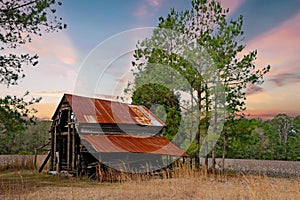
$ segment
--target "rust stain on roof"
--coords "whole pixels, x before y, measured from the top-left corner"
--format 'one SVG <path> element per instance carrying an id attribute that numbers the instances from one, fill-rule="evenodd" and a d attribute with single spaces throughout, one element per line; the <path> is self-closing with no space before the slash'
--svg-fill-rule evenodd
<path id="1" fill-rule="evenodd" d="M 152 123 L 148 113 L 143 112 L 143 110 L 136 106 L 135 107 L 131 106 L 130 108 L 135 114 L 134 119 L 138 122 L 143 125 L 152 125 Z"/>
<path id="2" fill-rule="evenodd" d="M 92 145 L 95 150 L 102 153 L 109 153 L 124 152 L 139 153 L 160 154 L 164 155 L 183 156 L 189 156 L 182 151 L 182 150 L 166 139 L 162 137 L 142 137 L 123 135 L 90 135 L 80 134 L 80 138 Z"/>
<path id="3" fill-rule="evenodd" d="M 131 124 L 147 125 L 158 126 L 166 126 L 164 122 L 159 119 L 151 112 L 147 108 L 143 106 L 134 105 L 130 105 L 125 103 L 118 102 L 99 99 L 79 96 L 75 95 L 68 94 L 64 94 L 65 99 L 66 99 L 71 107 L 79 123 L 108 123 Z"/>

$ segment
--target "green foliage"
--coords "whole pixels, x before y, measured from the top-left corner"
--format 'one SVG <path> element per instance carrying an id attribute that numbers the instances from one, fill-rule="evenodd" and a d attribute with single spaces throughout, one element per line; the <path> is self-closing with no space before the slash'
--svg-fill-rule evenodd
<path id="1" fill-rule="evenodd" d="M 28 108 L 28 105 L 29 106 L 40 101 L 40 98 L 36 99 L 37 98 L 33 98 L 29 101 L 24 100 L 28 95 L 29 94 L 27 91 L 26 93 L 23 97 L 19 98 L 15 96 L 11 97 L 12 96 L 7 96 L 3 99 L 0 99 L 0 125 L 1 129 L 0 133 L 3 134 L 7 134 L 11 132 L 15 132 L 20 130 L 24 130 L 26 125 L 34 120 L 33 116 L 29 117 L 28 114 L 33 114 L 37 112 L 34 108 Z"/>
<path id="2" fill-rule="evenodd" d="M 56 4 L 62 4 L 57 2 L 54 0 L 21 0 L 23 1 L 13 0 L 8 1 L 4 0 L 0 0 L 0 41 L 1 45 L 0 50 L 2 52 L 0 58 L 0 84 L 13 85 L 17 84 L 19 79 L 24 77 L 22 66 L 26 64 L 35 65 L 38 63 L 37 59 L 38 55 L 33 55 L 25 54 L 17 55 L 13 53 L 9 53 L 9 49 L 14 49 L 32 40 L 32 35 L 42 35 L 42 31 L 46 31 L 48 32 L 58 30 L 66 27 L 66 25 L 62 24 L 62 19 L 52 15 L 57 11 L 54 8 Z"/>
<path id="3" fill-rule="evenodd" d="M 26 126 L 26 130 L 23 126 L 22 129 L 20 129 L 13 131 L 12 131 L 5 133 L 0 133 L 0 155 L 3 154 L 34 154 L 34 150 L 39 147 L 47 143 L 49 139 L 49 133 L 48 133 L 51 123 L 50 121 L 37 121 L 36 123 L 32 124 Z"/>
<path id="4" fill-rule="evenodd" d="M 178 131 L 180 123 L 181 117 L 178 97 L 171 91 L 169 89 L 157 84 L 145 84 L 134 91 L 132 98 L 132 103 L 138 105 L 144 105 L 163 121 L 165 121 L 167 127 L 163 129 L 163 134 L 167 139 L 171 140 Z"/>
<path id="5" fill-rule="evenodd" d="M 23 68 L 27 65 L 31 65 L 34 66 L 38 64 L 38 55 L 20 54 L 15 53 L 17 48 L 31 41 L 34 35 L 41 36 L 43 32 L 51 32 L 66 28 L 66 25 L 62 24 L 62 19 L 54 15 L 56 11 L 56 7 L 61 5 L 61 3 L 54 0 L 0 0 L 0 49 L 1 53 L 0 58 L 0 84 L 4 84 L 8 87 L 18 84 L 20 79 L 24 78 L 25 76 Z M 33 122 L 34 117 L 29 117 L 37 111 L 30 108 L 31 105 L 39 102 L 42 98 L 34 98 L 27 100 L 29 92 L 26 92 L 23 97 L 7 96 L 0 99 L 0 129 L 2 148 L 0 153 L 10 153 L 9 145 L 14 145 L 16 140 L 29 123 Z M 12 150 L 12 152 L 16 152 L 16 150 Z M 14 146 L 13 147 L 18 149 L 18 147 Z"/>
<path id="6" fill-rule="evenodd" d="M 226 123 L 224 130 L 226 130 L 227 142 L 226 157 L 229 158 L 256 159 L 279 160 L 300 160 L 300 131 L 299 116 L 294 118 L 288 116 L 284 114 L 278 114 L 271 120 L 263 121 L 255 119 L 250 120 L 243 118 L 234 120 L 230 123 Z M 221 157 L 223 152 L 223 141 L 219 140 L 218 147 L 217 156 Z"/>
<path id="7" fill-rule="evenodd" d="M 269 159 L 288 160 L 300 160 L 300 131 L 299 116 L 293 118 L 285 114 L 277 114 L 274 118 L 263 123 L 263 128 L 268 138 L 270 149 Z"/>
<path id="8" fill-rule="evenodd" d="M 251 159 L 257 158 L 262 154 L 260 147 L 262 139 L 258 129 L 258 125 L 260 121 L 254 119 L 248 120 L 244 118 L 240 118 L 233 121 L 228 121 L 225 125 L 224 129 L 226 129 L 226 136 L 230 138 L 227 145 L 227 149 L 226 156 L 229 158 L 253 158 Z M 220 145 L 221 141 L 219 142 L 220 148 L 218 153 L 218 157 L 222 155 L 222 148 L 223 144 Z"/>
<path id="9" fill-rule="evenodd" d="M 232 121 L 246 109 L 245 105 L 247 85 L 256 84 L 262 84 L 264 75 L 270 70 L 270 65 L 262 69 L 257 69 L 254 63 L 257 56 L 257 50 L 245 52 L 245 44 L 242 43 L 244 38 L 242 29 L 243 21 L 242 15 L 237 19 L 228 19 L 228 15 L 229 9 L 222 8 L 220 1 L 214 0 L 191 0 L 192 9 L 179 12 L 172 8 L 166 17 L 160 17 L 158 25 L 154 30 L 152 36 L 138 43 L 137 48 L 134 55 L 133 68 L 135 79 L 134 85 L 136 85 L 145 72 L 152 73 L 160 66 L 171 69 L 178 73 L 183 79 L 174 80 L 167 78 L 174 84 L 164 83 L 166 87 L 171 85 L 170 89 L 191 94 L 191 100 L 187 104 L 186 112 L 197 107 L 197 112 L 199 112 L 203 121 L 198 123 L 198 130 L 196 134 L 196 145 L 199 151 L 203 141 L 207 143 L 206 136 L 208 136 L 209 126 L 214 126 L 210 123 L 215 115 L 220 115 L 214 119 L 223 118 L 216 109 L 225 105 L 227 120 Z M 150 76 L 155 80 L 161 77 L 173 77 L 168 73 L 163 72 L 161 67 L 156 76 Z M 223 130 L 222 137 L 227 138 L 236 137 L 236 135 Z M 240 151 L 246 151 L 252 155 L 252 149 L 240 149 Z M 207 138 L 211 140 L 217 139 L 217 133 L 214 133 L 214 138 Z M 222 88 L 215 86 L 221 82 Z M 184 79 L 189 84 L 182 84 Z M 238 55 L 242 53 L 244 56 L 240 58 Z M 215 131 L 219 127 L 215 123 Z M 239 142 L 236 140 L 231 140 L 236 142 L 238 147 Z M 185 134 L 189 134 L 188 128 Z"/>

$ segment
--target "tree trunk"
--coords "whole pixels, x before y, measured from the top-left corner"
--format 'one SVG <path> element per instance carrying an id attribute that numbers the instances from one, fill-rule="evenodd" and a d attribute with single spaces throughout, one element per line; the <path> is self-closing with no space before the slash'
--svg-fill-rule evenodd
<path id="1" fill-rule="evenodd" d="M 197 144 L 196 162 L 195 163 L 197 167 L 200 167 L 200 152 L 201 136 L 201 132 L 200 128 L 201 130 L 200 121 L 200 115 L 199 117 L 199 122 L 197 128 L 196 138 Z M 197 91 L 197 99 L 198 97 L 197 102 L 198 100 L 197 105 L 199 112 L 200 114 L 201 112 L 201 87 L 200 85 L 200 90 Z"/>
<path id="2" fill-rule="evenodd" d="M 224 174 L 225 168 L 225 159 L 226 151 L 227 141 L 225 135 L 223 137 L 223 144 L 222 159 L 222 166 L 221 170 L 222 174 Z M 225 131 L 224 135 L 226 133 Z"/>
<path id="3" fill-rule="evenodd" d="M 286 161 L 288 156 L 287 155 L 287 147 L 288 133 L 288 123 L 287 121 L 284 125 L 284 149 L 285 157 Z"/>
<path id="4" fill-rule="evenodd" d="M 205 170 L 208 171 L 208 157 L 209 159 L 208 152 L 208 144 L 209 143 L 205 142 L 205 160 L 204 164 L 205 166 Z"/>
<path id="5" fill-rule="evenodd" d="M 200 130 L 197 130 L 196 137 L 197 144 L 197 148 L 195 162 L 196 167 L 198 167 L 199 169 L 200 165 Z M 200 129 L 199 127 L 198 129 Z"/>
<path id="6" fill-rule="evenodd" d="M 212 172 L 215 173 L 216 158 L 216 142 L 215 144 L 211 144 L 213 145 L 212 150 Z"/>
<path id="7" fill-rule="evenodd" d="M 210 119 L 209 112 L 209 108 L 210 102 L 209 97 L 208 86 L 209 85 L 205 84 L 205 133 L 207 137 L 209 127 L 210 123 L 209 125 L 209 117 Z M 208 148 L 208 141 L 206 141 L 205 144 L 205 167 L 207 172 L 208 172 L 209 166 L 209 162 L 208 160 L 209 158 L 208 153 L 209 155 Z"/>
<path id="8" fill-rule="evenodd" d="M 214 134 L 217 134 L 218 128 L 217 130 L 218 122 L 218 101 L 219 99 L 218 94 L 215 94 L 214 97 L 214 108 L 213 110 L 214 114 L 213 118 L 214 122 L 213 127 Z M 218 139 L 214 138 L 212 141 L 212 169 L 213 173 L 215 173 L 216 157 L 216 149 L 217 141 L 214 141 Z M 219 75 L 218 78 L 219 80 Z"/>

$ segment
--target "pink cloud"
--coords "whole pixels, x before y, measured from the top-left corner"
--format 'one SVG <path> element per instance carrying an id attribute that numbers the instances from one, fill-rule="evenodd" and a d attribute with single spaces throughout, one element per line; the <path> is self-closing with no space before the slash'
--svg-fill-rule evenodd
<path id="1" fill-rule="evenodd" d="M 145 16 L 153 13 L 153 9 L 156 10 L 157 10 L 163 5 L 161 0 L 145 0 L 145 1 L 140 3 L 138 6 L 138 7 L 133 14 L 136 16 Z"/>
<path id="2" fill-rule="evenodd" d="M 271 65 L 271 69 L 270 73 L 266 75 L 265 82 L 262 86 L 263 92 L 248 96 L 247 101 L 247 106 L 251 112 L 276 113 L 300 113 L 299 105 L 300 93 L 295 92 L 299 90 L 300 78 L 300 58 L 298 54 L 300 51 L 300 27 L 299 23 L 300 19 L 300 12 L 294 16 L 273 29 L 255 38 L 251 41 L 247 43 L 247 51 L 257 49 L 258 51 L 258 57 L 255 63 L 258 68 L 264 67 L 269 64 Z"/>
<path id="3" fill-rule="evenodd" d="M 225 8 L 229 8 L 229 12 L 232 13 L 242 5 L 245 1 L 246 0 L 221 0 L 222 7 Z"/>
<path id="4" fill-rule="evenodd" d="M 32 43 L 28 43 L 23 47 L 18 50 L 21 52 L 27 52 L 31 54 L 39 54 L 39 62 L 37 66 L 33 68 L 32 67 L 24 68 L 27 79 L 28 84 L 35 85 L 34 83 L 43 79 L 43 83 L 40 84 L 40 86 L 45 85 L 46 81 L 57 80 L 55 81 L 51 81 L 56 83 L 59 81 L 63 80 L 68 82 L 72 82 L 76 79 L 77 75 L 76 67 L 79 61 L 76 50 L 74 46 L 66 33 L 62 32 L 58 32 L 60 33 L 45 34 L 41 37 L 34 36 Z M 62 86 L 66 86 L 66 84 L 61 84 Z"/>
<path id="5" fill-rule="evenodd" d="M 28 43 L 22 50 L 27 51 L 33 54 L 37 53 L 41 56 L 40 57 L 45 59 L 59 61 L 64 64 L 71 65 L 72 65 L 78 61 L 75 49 L 72 43 L 66 34 L 62 32 L 58 32 L 60 33 L 50 34 L 45 34 L 41 37 L 35 36 L 32 43 Z"/>
<path id="6" fill-rule="evenodd" d="M 66 78 L 73 79 L 75 79 L 77 77 L 77 73 L 75 69 L 74 71 L 74 68 L 71 68 L 67 66 L 62 66 L 58 64 L 51 64 L 51 67 L 49 64 L 49 67 L 44 69 L 46 71 L 57 77 L 58 77 L 62 78 L 66 80 Z"/>
<path id="7" fill-rule="evenodd" d="M 140 5 L 136 11 L 134 13 L 135 16 L 144 16 L 148 14 L 148 13 L 146 5 L 142 4 L 144 5 Z"/>
<path id="8" fill-rule="evenodd" d="M 246 95 L 250 96 L 251 95 L 263 92 L 263 88 L 259 86 L 252 84 L 249 83 L 247 86 L 245 93 L 246 91 Z"/>
<path id="9" fill-rule="evenodd" d="M 300 98 L 300 94 L 296 92 L 299 88 L 299 84 L 289 84 L 291 85 L 286 85 L 279 87 L 270 87 L 269 89 L 265 89 L 264 92 L 258 93 L 248 96 L 246 101 L 247 111 L 249 113 L 260 113 L 258 112 L 265 113 L 296 113 L 300 114 L 299 104 Z"/>
<path id="10" fill-rule="evenodd" d="M 153 10 L 157 10 L 161 8 L 163 5 L 163 1 L 161 0 L 144 0 L 139 4 L 137 8 L 134 12 L 133 15 L 138 16 L 145 16 L 153 13 Z M 232 13 L 242 5 L 245 1 L 246 0 L 221 0 L 222 6 L 225 8 L 229 8 L 230 13 Z"/>
<path id="11" fill-rule="evenodd" d="M 162 1 L 160 0 L 147 0 L 147 1 L 151 6 L 156 7 L 160 7 L 162 5 Z"/>
<path id="12" fill-rule="evenodd" d="M 248 43 L 247 49 L 258 49 L 258 56 L 257 65 L 265 66 L 270 63 L 272 67 L 272 73 L 285 73 L 293 71 L 297 68 L 299 70 L 300 57 L 298 56 L 298 52 L 300 52 L 300 27 L 299 23 L 300 19 L 300 13 L 297 15 L 281 24 L 281 25 L 266 33 L 253 39 L 253 40 Z"/>

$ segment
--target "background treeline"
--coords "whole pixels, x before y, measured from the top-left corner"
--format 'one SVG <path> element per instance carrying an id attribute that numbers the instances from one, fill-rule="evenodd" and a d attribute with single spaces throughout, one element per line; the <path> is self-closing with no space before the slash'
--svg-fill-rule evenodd
<path id="1" fill-rule="evenodd" d="M 300 160 L 300 116 L 295 117 L 291 117 L 285 114 L 278 114 L 273 119 L 264 121 L 259 119 L 251 119 L 241 118 L 225 124 L 224 131 L 226 130 L 226 134 L 222 134 L 217 143 L 217 157 L 222 157 L 224 152 L 226 158 L 252 159 L 281 160 Z M 33 154 L 35 149 L 45 144 L 49 141 L 49 135 L 48 131 L 52 122 L 48 121 L 39 121 L 33 125 L 29 125 L 27 129 L 19 132 L 12 132 L 0 135 L 0 154 Z M 188 153 L 193 154 L 193 148 L 191 147 Z M 225 149 L 224 148 L 224 141 L 226 142 Z"/>
<path id="2" fill-rule="evenodd" d="M 233 120 L 229 120 L 225 122 L 222 132 L 219 137 L 216 144 L 216 157 L 220 158 L 245 159 L 277 160 L 283 160 L 300 161 L 300 116 L 295 117 L 291 117 L 285 114 L 277 114 L 274 118 L 269 120 L 253 119 L 241 118 Z M 196 155 L 197 145 L 194 140 L 187 151 L 187 152 L 193 159 Z M 174 141 L 178 146 L 183 141 L 190 136 L 187 134 Z M 212 156 L 210 151 L 208 157 Z"/>
<path id="3" fill-rule="evenodd" d="M 226 129 L 226 140 L 222 139 L 219 139 L 217 145 L 217 157 L 221 157 L 224 152 L 224 141 L 227 142 L 225 152 L 226 158 L 256 159 L 271 160 L 300 160 L 300 116 L 295 117 L 291 117 L 285 114 L 279 114 L 270 120 L 264 121 L 257 119 L 243 119 L 245 118 L 238 119 L 231 123 L 225 125 L 224 129 Z"/>
<path id="4" fill-rule="evenodd" d="M 0 132 L 0 155 L 7 154 L 33 154 L 36 148 L 40 147 L 47 143 L 48 143 L 50 135 L 49 134 L 49 130 L 51 125 L 51 121 L 37 121 L 33 124 L 27 125 L 27 129 L 22 129 L 14 131 L 8 131 L 1 134 Z"/>

